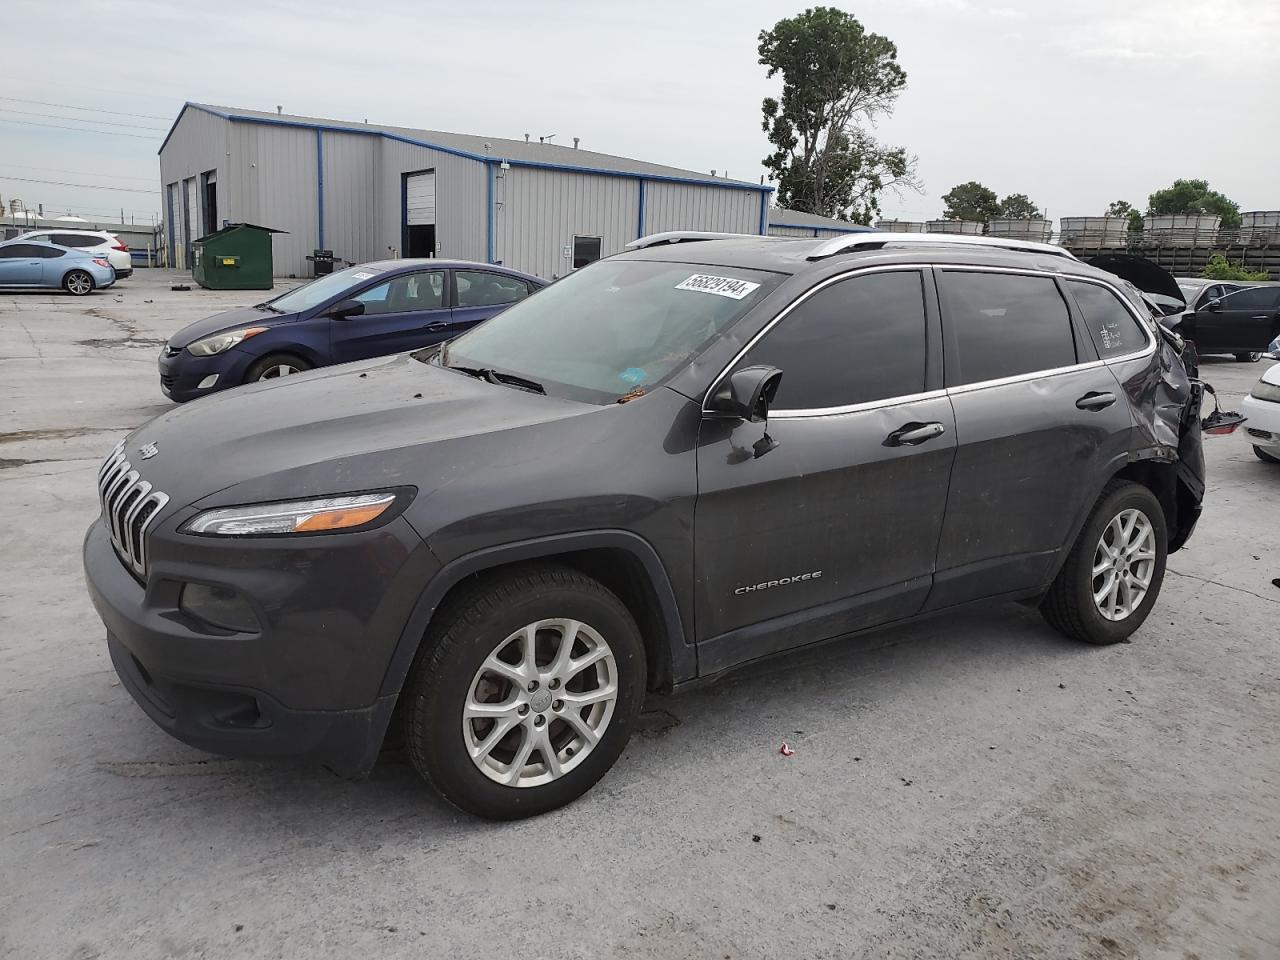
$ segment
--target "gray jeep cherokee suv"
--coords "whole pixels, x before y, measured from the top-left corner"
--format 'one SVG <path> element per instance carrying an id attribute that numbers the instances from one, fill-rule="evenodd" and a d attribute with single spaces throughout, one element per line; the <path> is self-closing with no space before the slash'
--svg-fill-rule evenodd
<path id="1" fill-rule="evenodd" d="M 621 755 L 648 690 L 668 690 L 772 654 L 984 600 L 1037 602 L 1053 627 L 1083 642 L 1116 643 L 1138 629 L 1156 603 L 1168 553 L 1184 544 L 1198 517 L 1203 486 L 1198 384 L 1186 376 L 1173 335 L 1161 335 L 1136 288 L 1051 246 L 867 233 L 828 241 L 659 235 L 567 277 L 442 348 L 340 366 L 214 395 L 149 421 L 113 450 L 98 475 L 103 511 L 83 542 L 87 579 L 119 677 L 149 717 L 180 740 L 231 756 L 308 756 L 347 776 L 368 773 L 394 720 L 414 765 L 454 805 L 489 818 L 516 818 L 556 808 L 587 791 Z"/>

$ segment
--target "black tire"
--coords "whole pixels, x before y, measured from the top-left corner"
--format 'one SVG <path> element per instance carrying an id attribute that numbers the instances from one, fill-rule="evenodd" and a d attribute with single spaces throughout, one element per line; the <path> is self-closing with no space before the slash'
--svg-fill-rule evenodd
<path id="1" fill-rule="evenodd" d="M 295 354 L 275 353 L 263 357 L 258 360 L 250 367 L 245 376 L 244 383 L 252 383 L 267 379 L 275 379 L 279 375 L 272 375 L 272 371 L 285 367 L 292 368 L 292 372 L 302 372 L 313 368 L 313 364 Z"/>
<path id="2" fill-rule="evenodd" d="M 1167 535 L 1166 520 L 1160 503 L 1147 487 L 1125 480 L 1112 480 L 1104 488 L 1061 569 L 1041 603 L 1041 613 L 1053 628 L 1071 638 L 1096 645 L 1107 645 L 1123 641 L 1142 625 L 1157 599 L 1163 579 L 1167 556 Z M 1123 511 L 1136 508 L 1145 515 L 1152 525 L 1155 541 L 1154 571 L 1146 595 L 1136 608 L 1122 620 L 1110 620 L 1103 616 L 1094 601 L 1092 574 L 1096 549 L 1108 525 Z"/>
<path id="3" fill-rule="evenodd" d="M 1280 464 L 1280 458 L 1269 453 L 1257 445 L 1253 445 L 1253 450 L 1258 458 L 1266 462 L 1274 464 Z"/>
<path id="4" fill-rule="evenodd" d="M 413 766 L 446 800 L 466 812 L 494 820 L 511 820 L 537 815 L 568 804 L 589 790 L 609 769 L 624 750 L 643 705 L 646 686 L 646 655 L 639 631 L 627 607 L 600 583 L 570 568 L 542 563 L 521 566 L 464 588 L 439 611 L 412 666 L 399 702 L 404 742 Z M 463 733 L 463 708 L 482 663 L 508 637 L 537 620 L 570 618 L 588 625 L 604 638 L 616 662 L 618 692 L 613 713 L 599 740 L 578 764 L 547 784 L 520 787 L 503 785 L 486 775 L 469 756 Z"/>
<path id="5" fill-rule="evenodd" d="M 1243 352 L 1234 354 L 1234 357 L 1237 362 L 1256 362 L 1260 360 L 1262 355 L 1260 352 Z"/>
<path id="6" fill-rule="evenodd" d="M 96 288 L 96 283 L 91 274 L 82 270 L 71 270 L 64 276 L 62 284 L 64 290 L 74 296 L 84 296 L 93 292 Z"/>

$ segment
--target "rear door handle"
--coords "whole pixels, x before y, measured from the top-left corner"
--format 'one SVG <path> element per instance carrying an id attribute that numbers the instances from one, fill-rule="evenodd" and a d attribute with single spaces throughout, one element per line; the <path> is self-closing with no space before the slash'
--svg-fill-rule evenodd
<path id="1" fill-rule="evenodd" d="M 939 422 L 931 422 L 927 423 L 911 422 L 889 434 L 884 441 L 884 445 L 893 447 L 907 445 L 914 446 L 935 438 L 945 433 L 945 426 Z"/>
<path id="2" fill-rule="evenodd" d="M 424 326 L 423 329 L 430 332 L 436 332 L 447 329 L 449 325 L 447 321 L 434 321 Z"/>
<path id="3" fill-rule="evenodd" d="M 1116 396 L 1109 392 L 1089 392 L 1077 400 L 1075 405 L 1078 409 L 1095 411 L 1105 409 L 1116 402 Z"/>

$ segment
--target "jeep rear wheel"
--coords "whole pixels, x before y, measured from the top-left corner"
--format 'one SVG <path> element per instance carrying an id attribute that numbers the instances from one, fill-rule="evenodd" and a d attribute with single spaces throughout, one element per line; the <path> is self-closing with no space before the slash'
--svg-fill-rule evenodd
<path id="1" fill-rule="evenodd" d="M 573 801 L 600 779 L 622 753 L 643 703 L 646 675 L 644 648 L 633 618 L 618 598 L 597 582 L 567 567 L 537 564 L 468 587 L 446 605 L 413 666 L 401 701 L 404 738 L 413 765 L 446 799 L 467 812 L 493 819 L 513 819 L 539 814 Z"/>
<path id="2" fill-rule="evenodd" d="M 1042 602 L 1041 611 L 1051 626 L 1069 637 L 1095 644 L 1110 644 L 1124 640 L 1144 622 L 1154 604 L 1162 584 L 1167 554 L 1167 531 L 1161 504 L 1147 487 L 1127 481 L 1114 480 L 1105 487 L 1062 568 Z"/>

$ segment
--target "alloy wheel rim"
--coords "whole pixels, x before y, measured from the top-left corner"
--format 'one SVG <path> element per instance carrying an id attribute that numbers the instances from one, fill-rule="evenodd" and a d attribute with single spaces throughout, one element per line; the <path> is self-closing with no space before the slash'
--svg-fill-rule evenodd
<path id="1" fill-rule="evenodd" d="M 589 625 L 573 619 L 554 618 L 535 621 L 514 632 L 495 647 L 475 673 L 461 711 L 463 739 L 469 757 L 486 777 L 500 784 L 519 788 L 540 786 L 559 779 L 583 763 L 600 742 L 614 714 L 618 693 L 618 674 L 615 656 L 602 635 Z"/>
<path id="2" fill-rule="evenodd" d="M 1155 569 L 1156 545 L 1154 528 L 1149 519 L 1140 509 L 1127 509 L 1116 515 L 1105 528 L 1095 550 L 1092 572 L 1091 589 L 1095 606 L 1104 618 L 1114 622 L 1126 619 L 1141 605 L 1150 588 Z"/>
<path id="3" fill-rule="evenodd" d="M 74 275 L 68 279 L 68 285 L 74 294 L 86 294 L 90 288 L 90 283 L 88 279 L 81 275 Z"/>
<path id="4" fill-rule="evenodd" d="M 297 367 L 287 364 L 278 364 L 264 370 L 258 379 L 262 380 L 282 377 L 300 372 Z"/>

